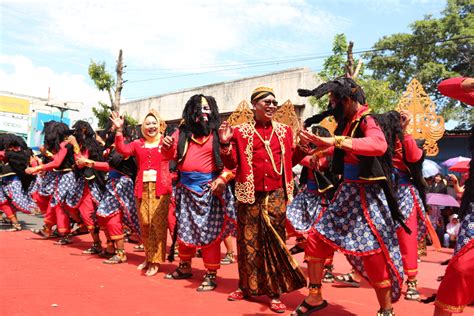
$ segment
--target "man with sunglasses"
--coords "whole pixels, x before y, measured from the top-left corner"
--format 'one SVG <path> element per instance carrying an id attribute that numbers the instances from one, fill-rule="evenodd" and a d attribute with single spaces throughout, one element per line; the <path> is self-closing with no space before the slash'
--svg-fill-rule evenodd
<path id="1" fill-rule="evenodd" d="M 253 91 L 251 98 L 254 114 L 254 120 L 239 125 L 234 128 L 224 121 L 219 130 L 222 161 L 227 168 L 236 170 L 235 194 L 238 201 L 237 216 L 237 236 L 239 279 L 239 289 L 231 293 L 227 299 L 231 301 L 241 300 L 252 295 L 268 295 L 271 299 L 271 310 L 278 313 L 285 313 L 286 307 L 280 300 L 280 295 L 303 287 L 306 283 L 304 275 L 286 248 L 285 242 L 286 205 L 293 195 L 292 159 L 297 160 L 305 155 L 301 149 L 297 149 L 293 158 L 293 139 L 291 127 L 272 120 L 278 106 L 273 89 L 266 87 L 259 87 Z"/>

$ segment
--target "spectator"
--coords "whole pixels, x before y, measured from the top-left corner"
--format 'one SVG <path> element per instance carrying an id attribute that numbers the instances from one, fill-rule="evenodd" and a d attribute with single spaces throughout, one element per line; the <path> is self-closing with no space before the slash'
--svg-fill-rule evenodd
<path id="1" fill-rule="evenodd" d="M 433 182 L 430 186 L 429 191 L 431 193 L 438 193 L 447 194 L 447 189 L 446 185 L 443 180 L 442 175 L 438 173 L 439 174 L 435 175 Z"/>
<path id="2" fill-rule="evenodd" d="M 457 214 L 454 214 L 450 216 L 450 223 L 448 223 L 446 227 L 446 231 L 444 235 L 444 241 L 443 246 L 447 248 L 451 246 L 454 247 L 460 227 L 460 225 Z"/>

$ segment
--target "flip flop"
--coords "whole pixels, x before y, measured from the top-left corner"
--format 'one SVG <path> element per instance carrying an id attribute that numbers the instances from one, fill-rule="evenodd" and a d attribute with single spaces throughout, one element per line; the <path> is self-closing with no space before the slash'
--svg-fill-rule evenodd
<path id="1" fill-rule="evenodd" d="M 335 281 L 341 283 L 354 287 L 358 288 L 360 287 L 360 283 L 354 280 L 351 273 L 345 273 L 347 274 L 340 275 L 335 277 Z"/>
<path id="2" fill-rule="evenodd" d="M 300 305 L 299 304 L 295 311 L 298 316 L 308 316 L 315 312 L 320 310 L 323 309 L 328 306 L 328 304 L 326 300 L 323 300 L 323 302 L 321 304 L 313 306 L 314 305 L 311 305 L 304 300 L 303 301 Z M 301 307 L 303 307 L 307 310 L 303 312 L 301 308 Z"/>

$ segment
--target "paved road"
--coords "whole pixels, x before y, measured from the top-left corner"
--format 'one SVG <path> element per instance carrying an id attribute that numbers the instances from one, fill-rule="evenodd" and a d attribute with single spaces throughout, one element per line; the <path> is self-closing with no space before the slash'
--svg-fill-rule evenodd
<path id="1" fill-rule="evenodd" d="M 43 218 L 41 214 L 41 216 L 37 216 L 29 215 L 19 212 L 16 215 L 22 226 L 24 230 L 26 230 L 38 228 L 38 229 L 42 227 L 43 225 Z M 12 227 L 9 225 L 0 225 L 0 231 L 3 231 L 8 229 Z"/>

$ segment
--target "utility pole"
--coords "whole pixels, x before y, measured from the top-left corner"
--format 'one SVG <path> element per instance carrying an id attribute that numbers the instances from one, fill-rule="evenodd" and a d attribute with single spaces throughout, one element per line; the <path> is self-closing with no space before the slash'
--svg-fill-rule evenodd
<path id="1" fill-rule="evenodd" d="M 64 112 L 69 111 L 74 111 L 79 112 L 79 110 L 70 108 L 66 106 L 67 104 L 65 101 L 64 106 L 57 105 L 46 103 L 45 106 L 46 106 L 59 109 L 60 113 L 61 112 L 60 120 L 62 123 Z"/>

